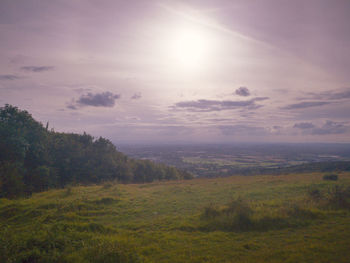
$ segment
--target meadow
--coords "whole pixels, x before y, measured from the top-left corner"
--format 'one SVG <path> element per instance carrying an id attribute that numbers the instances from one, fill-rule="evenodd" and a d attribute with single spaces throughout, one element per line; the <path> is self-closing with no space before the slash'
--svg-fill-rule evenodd
<path id="1" fill-rule="evenodd" d="M 0 262 L 345 262 L 350 262 L 350 172 L 338 173 L 338 180 L 324 180 L 324 173 L 291 174 L 287 175 L 234 176 L 225 178 L 199 179 L 148 183 L 144 184 L 120 184 L 116 182 L 107 182 L 99 185 L 85 186 L 73 186 L 34 194 L 29 198 L 23 198 L 15 200 L 0 198 Z"/>

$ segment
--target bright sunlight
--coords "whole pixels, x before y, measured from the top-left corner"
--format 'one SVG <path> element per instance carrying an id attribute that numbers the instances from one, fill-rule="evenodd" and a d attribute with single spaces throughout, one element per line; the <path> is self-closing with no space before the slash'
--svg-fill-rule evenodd
<path id="1" fill-rule="evenodd" d="M 183 27 L 173 31 L 166 41 L 164 45 L 165 53 L 169 63 L 171 63 L 171 66 L 180 67 L 186 70 L 196 70 L 201 68 L 209 63 L 211 54 L 213 50 L 213 43 L 212 39 L 208 33 L 198 28 L 194 27 Z"/>

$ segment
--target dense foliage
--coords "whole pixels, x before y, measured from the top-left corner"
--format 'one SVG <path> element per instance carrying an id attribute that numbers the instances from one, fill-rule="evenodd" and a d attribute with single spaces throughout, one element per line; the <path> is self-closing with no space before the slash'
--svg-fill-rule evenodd
<path id="1" fill-rule="evenodd" d="M 190 174 L 165 165 L 155 164 L 146 160 L 132 160 L 117 150 L 115 146 L 108 140 L 101 137 L 97 139 L 85 133 L 83 135 L 75 134 L 61 133 L 50 130 L 32 118 L 30 114 L 10 105 L 0 108 L 0 196 L 15 197 L 58 187 L 63 187 L 68 184 L 85 183 L 98 183 L 102 181 L 115 180 L 126 183 L 134 182 L 141 183 L 157 180 L 164 180 L 186 178 L 191 178 Z"/>

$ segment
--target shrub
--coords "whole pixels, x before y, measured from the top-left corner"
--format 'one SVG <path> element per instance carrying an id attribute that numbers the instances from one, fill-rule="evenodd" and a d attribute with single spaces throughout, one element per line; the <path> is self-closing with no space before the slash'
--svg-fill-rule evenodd
<path id="1" fill-rule="evenodd" d="M 316 188 L 310 188 L 307 193 L 308 197 L 313 201 L 317 202 L 321 200 L 322 198 L 322 194 L 320 190 Z"/>
<path id="2" fill-rule="evenodd" d="M 327 198 L 326 196 L 328 205 L 337 209 L 340 209 L 345 208 L 350 209 L 350 201 L 349 203 L 350 195 L 350 187 L 345 188 L 345 187 L 337 185 L 328 189 Z"/>
<path id="3" fill-rule="evenodd" d="M 293 204 L 293 205 L 289 207 L 289 208 L 286 212 L 288 216 L 293 218 L 294 219 L 312 219 L 317 217 L 317 214 L 297 204 Z"/>
<path id="4" fill-rule="evenodd" d="M 249 216 L 252 214 L 252 210 L 247 203 L 240 199 L 236 199 L 238 200 L 234 200 L 229 203 L 227 208 L 223 209 L 223 213 L 224 212 L 228 214 L 239 214 Z"/>
<path id="5" fill-rule="evenodd" d="M 233 201 L 223 208 L 217 208 L 212 205 L 205 207 L 203 212 L 202 217 L 206 222 L 205 229 L 208 230 L 212 230 L 219 229 L 225 231 L 246 231 L 251 229 L 253 225 L 252 217 L 252 210 L 249 205 L 239 199 Z"/>
<path id="6" fill-rule="evenodd" d="M 214 218 L 220 215 L 220 211 L 216 208 L 215 209 L 214 205 L 210 204 L 210 205 L 204 208 L 204 211 L 202 215 L 203 218 L 206 219 Z"/>
<path id="7" fill-rule="evenodd" d="M 105 189 L 109 189 L 114 185 L 110 182 L 106 182 L 104 183 L 102 188 Z"/>
<path id="8" fill-rule="evenodd" d="M 334 174 L 327 174 L 329 175 L 324 175 L 323 178 L 323 180 L 332 181 L 337 181 L 338 179 L 338 175 Z"/>
<path id="9" fill-rule="evenodd" d="M 93 203 L 97 205 L 110 205 L 119 201 L 120 200 L 109 197 L 105 197 L 103 198 L 91 201 Z"/>
<path id="10" fill-rule="evenodd" d="M 70 186 L 66 186 L 65 190 L 64 195 L 65 196 L 67 197 L 72 195 L 73 191 L 73 190 L 72 186 L 68 185 Z"/>

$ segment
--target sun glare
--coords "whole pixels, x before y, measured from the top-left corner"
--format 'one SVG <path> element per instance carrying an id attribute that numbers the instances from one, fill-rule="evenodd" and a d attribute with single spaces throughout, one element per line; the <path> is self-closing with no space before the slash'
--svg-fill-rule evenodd
<path id="1" fill-rule="evenodd" d="M 165 43 L 165 51 L 170 63 L 174 66 L 180 67 L 187 70 L 190 69 L 198 69 L 202 67 L 209 62 L 210 53 L 212 48 L 212 41 L 206 32 L 196 28 L 180 28 L 173 31 L 169 37 L 167 43 Z"/>

